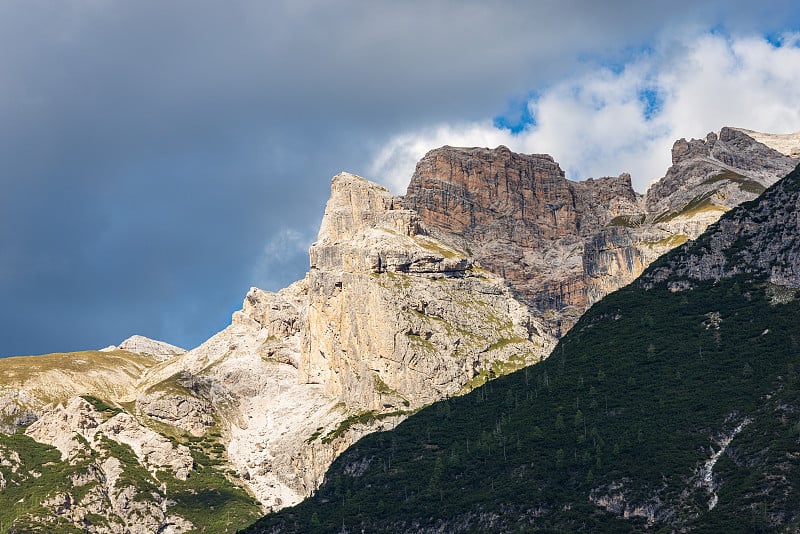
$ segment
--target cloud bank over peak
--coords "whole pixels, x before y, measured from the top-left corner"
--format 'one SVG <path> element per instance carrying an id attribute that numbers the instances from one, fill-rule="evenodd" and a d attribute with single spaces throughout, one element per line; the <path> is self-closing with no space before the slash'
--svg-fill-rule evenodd
<path id="1" fill-rule="evenodd" d="M 701 137 L 726 125 L 773 133 L 788 133 L 800 129 L 800 33 L 789 33 L 771 38 L 755 35 L 733 37 L 713 31 L 661 39 L 653 48 L 642 50 L 618 65 L 601 65 L 554 83 L 530 98 L 519 117 L 498 117 L 463 123 L 445 123 L 396 135 L 375 155 L 370 168 L 373 176 L 396 192 L 403 192 L 418 160 L 429 150 L 444 145 L 494 147 L 501 144 L 519 152 L 552 154 L 570 179 L 579 180 L 629 172 L 638 191 L 643 192 L 649 184 L 662 176 L 670 163 L 670 147 L 675 140 L 684 137 Z"/>
<path id="2" fill-rule="evenodd" d="M 797 129 L 797 35 L 780 33 L 800 29 L 800 11 L 795 0 L 673 0 L 669 3 L 579 0 L 501 1 L 463 0 L 412 1 L 230 0 L 5 0 L 0 3 L 0 261 L 0 357 L 107 346 L 138 333 L 189 349 L 227 325 L 250 285 L 276 291 L 297 279 L 308 269 L 307 245 L 313 241 L 328 197 L 331 177 L 344 169 L 404 191 L 418 158 L 439 145 L 506 145 L 518 152 L 551 152 L 573 179 L 631 171 L 640 189 L 666 169 L 669 145 L 675 137 L 700 136 L 725 124 L 775 131 Z M 719 28 L 715 34 L 697 28 Z"/>

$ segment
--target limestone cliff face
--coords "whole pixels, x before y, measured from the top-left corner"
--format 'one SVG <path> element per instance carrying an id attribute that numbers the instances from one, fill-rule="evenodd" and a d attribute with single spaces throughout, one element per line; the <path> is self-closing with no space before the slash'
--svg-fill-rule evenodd
<path id="1" fill-rule="evenodd" d="M 542 313 L 572 309 L 582 310 L 588 305 L 581 261 L 584 238 L 597 228 L 609 223 L 613 217 L 637 212 L 639 200 L 633 189 L 628 175 L 576 183 L 566 179 L 563 172 L 550 156 L 514 154 L 503 146 L 494 150 L 477 148 L 467 149 L 444 147 L 428 153 L 418 164 L 404 201 L 419 214 L 422 225 L 438 238 L 468 250 L 481 266 L 507 279 L 525 299 Z M 552 326 L 558 331 L 557 321 Z"/>
<path id="2" fill-rule="evenodd" d="M 335 178 L 318 239 L 310 251 L 308 327 L 300 370 L 303 381 L 324 384 L 326 393 L 355 409 L 377 411 L 418 407 L 457 392 L 482 372 L 500 372 L 499 367 L 516 367 L 542 359 L 549 340 L 542 337 L 526 307 L 514 299 L 502 279 L 474 267 L 473 260 L 463 252 L 420 232 L 416 212 L 404 208 L 403 201 L 379 186 L 352 175 L 340 174 Z"/>
<path id="3" fill-rule="evenodd" d="M 745 131 L 725 127 L 718 133 L 710 133 L 705 140 L 678 140 L 673 147 L 673 164 L 664 177 L 652 185 L 644 196 L 634 193 L 628 175 L 575 182 L 568 181 L 559 167 L 549 156 L 514 154 L 503 146 L 494 150 L 445 147 L 431 151 L 419 162 L 403 201 L 419 214 L 419 225 L 441 240 L 468 250 L 481 266 L 507 279 L 521 297 L 547 325 L 550 334 L 561 335 L 592 303 L 636 278 L 646 266 L 663 253 L 699 235 L 724 212 L 746 200 L 751 200 L 792 169 L 797 161 L 751 138 Z M 794 138 L 786 135 L 781 140 L 785 153 Z"/>
<path id="4" fill-rule="evenodd" d="M 231 325 L 197 348 L 149 369 L 139 381 L 135 410 L 137 416 L 174 427 L 198 437 L 216 431 L 224 437 L 228 462 L 266 509 L 277 509 L 298 502 L 318 486 L 327 467 L 346 447 L 365 434 L 395 424 L 416 408 L 475 386 L 489 379 L 545 357 L 553 340 L 539 333 L 540 327 L 523 304 L 517 301 L 501 278 L 476 268 L 473 261 L 464 253 L 420 232 L 417 215 L 382 187 L 345 172 L 335 177 L 317 241 L 310 249 L 311 268 L 306 278 L 275 294 L 252 288 L 244 300 L 242 310 L 233 314 Z"/>

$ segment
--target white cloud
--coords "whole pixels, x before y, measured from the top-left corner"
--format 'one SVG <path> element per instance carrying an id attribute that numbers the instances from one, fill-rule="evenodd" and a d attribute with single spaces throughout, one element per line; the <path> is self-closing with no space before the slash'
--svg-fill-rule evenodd
<path id="1" fill-rule="evenodd" d="M 372 176 L 397 192 L 403 192 L 418 160 L 430 149 L 443 145 L 492 147 L 503 144 L 515 151 L 552 154 L 572 180 L 631 172 L 636 190 L 642 191 L 654 180 L 662 176 L 669 165 L 671 144 L 678 138 L 701 137 L 724 126 L 734 126 L 774 133 L 800 131 L 800 34 L 785 34 L 780 47 L 761 37 L 733 37 L 712 33 L 664 39 L 653 49 L 631 58 L 619 68 L 597 68 L 574 78 L 564 79 L 545 88 L 528 105 L 536 123 L 517 134 L 495 127 L 490 120 L 464 124 L 442 124 L 396 136 L 377 154 L 372 163 Z M 657 99 L 648 103 L 646 95 Z"/>
<path id="2" fill-rule="evenodd" d="M 393 137 L 387 145 L 381 149 L 371 163 L 369 179 L 381 182 L 396 194 L 404 193 L 418 160 L 429 150 L 445 145 L 456 146 L 488 146 L 495 147 L 502 144 L 514 149 L 516 140 L 509 131 L 493 128 L 491 120 L 477 123 L 465 123 L 454 125 L 443 124 L 420 131 L 404 133 Z"/>

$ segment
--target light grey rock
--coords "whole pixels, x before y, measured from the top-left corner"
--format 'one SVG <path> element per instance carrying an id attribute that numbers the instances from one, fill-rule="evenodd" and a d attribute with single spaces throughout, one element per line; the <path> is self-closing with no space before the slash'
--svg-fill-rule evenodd
<path id="1" fill-rule="evenodd" d="M 102 350 L 117 349 L 144 355 L 149 355 L 154 357 L 161 361 L 169 359 L 177 355 L 183 354 L 187 350 L 161 341 L 154 340 L 140 335 L 133 335 L 125 340 L 117 347 L 110 347 Z"/>

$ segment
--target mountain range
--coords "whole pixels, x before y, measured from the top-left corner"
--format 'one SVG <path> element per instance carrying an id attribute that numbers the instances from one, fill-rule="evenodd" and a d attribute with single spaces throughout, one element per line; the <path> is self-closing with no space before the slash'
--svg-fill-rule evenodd
<path id="1" fill-rule="evenodd" d="M 586 312 L 545 361 L 496 380 L 464 396 L 438 401 L 393 429 L 363 438 L 335 461 L 317 493 L 299 505 L 267 517 L 245 532 L 556 532 L 797 532 L 800 527 L 800 345 L 799 328 L 800 166 L 758 198 L 731 210 L 698 237 L 655 261 L 635 282 L 606 297 Z"/>
<path id="2" fill-rule="evenodd" d="M 276 294 L 252 288 L 228 327 L 191 351 L 136 336 L 102 351 L 0 359 L 0 529 L 12 532 L 223 532 L 245 527 L 263 513 L 303 503 L 267 518 L 252 531 L 409 530 L 431 531 L 607 528 L 699 528 L 734 506 L 754 506 L 752 526 L 797 525 L 792 461 L 758 453 L 759 436 L 740 446 L 748 473 L 727 464 L 736 445 L 757 429 L 792 453 L 792 433 L 780 434 L 770 414 L 795 409 L 792 324 L 797 271 L 796 173 L 772 186 L 796 167 L 800 136 L 778 136 L 725 127 L 701 140 L 677 140 L 672 151 L 673 166 L 642 195 L 633 191 L 629 175 L 570 182 L 550 156 L 514 154 L 503 146 L 493 150 L 443 147 L 427 154 L 418 164 L 405 196 L 395 196 L 378 185 L 348 173 L 336 175 L 306 277 Z M 769 489 L 770 499 L 753 500 L 754 488 Z M 780 482 L 772 470 L 789 462 Z M 661 445 L 676 453 L 663 460 Z M 733 486 L 738 500 L 723 498 Z"/>

